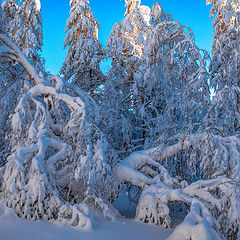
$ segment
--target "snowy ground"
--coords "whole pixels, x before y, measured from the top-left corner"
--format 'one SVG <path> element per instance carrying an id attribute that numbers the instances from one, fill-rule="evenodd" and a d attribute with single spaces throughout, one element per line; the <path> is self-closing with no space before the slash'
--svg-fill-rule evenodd
<path id="1" fill-rule="evenodd" d="M 50 223 L 38 222 L 33 222 L 29 221 L 19 218 L 15 215 L 13 210 L 4 208 L 0 205 L 0 239 L 4 240 L 63 240 L 69 239 L 70 240 L 80 240 L 78 239 L 86 240 L 113 240 L 133 239 L 144 240 L 148 239 L 155 240 L 164 240 L 170 235 L 172 231 L 155 226 L 141 223 L 132 220 L 120 219 L 116 222 L 107 222 L 97 223 L 94 230 L 87 232 L 76 229 L 63 225 L 58 225 Z"/>

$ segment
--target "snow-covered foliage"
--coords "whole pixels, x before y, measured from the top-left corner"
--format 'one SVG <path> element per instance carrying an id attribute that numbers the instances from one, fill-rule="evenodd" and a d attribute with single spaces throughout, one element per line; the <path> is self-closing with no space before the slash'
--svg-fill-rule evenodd
<path id="1" fill-rule="evenodd" d="M 69 47 L 67 55 L 61 69 L 61 74 L 63 74 L 65 80 L 70 81 L 76 85 L 80 87 L 86 91 L 91 93 L 91 96 L 94 96 L 94 91 L 101 83 L 103 76 L 99 67 L 99 62 L 103 59 L 104 53 L 102 45 L 98 39 L 98 35 L 99 23 L 94 17 L 93 13 L 89 5 L 89 0 L 71 0 L 70 3 L 71 8 L 69 17 L 66 25 L 65 32 L 67 33 L 66 38 L 64 44 L 64 48 Z"/>
<path id="2" fill-rule="evenodd" d="M 136 124 L 133 122 L 134 118 L 134 113 L 130 110 L 131 106 L 131 98 L 129 94 L 129 86 L 123 83 L 123 81 L 125 78 L 125 74 L 120 71 L 115 72 L 112 68 L 108 73 L 104 86 L 101 90 L 100 99 L 100 128 L 108 139 L 108 140 L 111 145 L 117 152 L 122 159 L 133 152 L 137 143 L 135 140 L 134 133 Z"/>
<path id="3" fill-rule="evenodd" d="M 8 136 L 11 130 L 10 115 L 13 114 L 15 108 L 17 103 L 16 103 L 18 99 L 21 95 L 23 91 L 24 87 L 24 80 L 26 77 L 25 73 L 23 70 L 22 66 L 16 63 L 15 59 L 10 59 L 6 57 L 7 52 L 11 52 L 11 50 L 6 48 L 3 43 L 3 40 L 0 40 L 0 56 L 1 54 L 0 61 L 0 127 L 1 125 L 0 132 L 0 167 L 6 162 L 6 157 L 9 153 L 9 142 L 10 140 Z M 6 31 L 3 28 L 1 34 Z"/>
<path id="4" fill-rule="evenodd" d="M 133 150 L 152 147 L 165 141 L 187 129 L 191 132 L 197 130 L 201 124 L 202 119 L 207 110 L 209 102 L 209 94 L 207 64 L 209 57 L 206 51 L 200 49 L 196 46 L 192 32 L 188 27 L 182 26 L 179 22 L 173 21 L 171 14 L 165 14 L 159 3 L 154 4 L 151 13 L 147 11 L 139 17 L 137 23 L 134 22 L 135 16 L 140 16 L 141 9 L 140 1 L 130 1 L 125 5 L 127 6 L 126 17 L 122 22 L 114 26 L 111 35 L 108 40 L 108 50 L 109 56 L 113 58 L 112 67 L 109 72 L 109 79 L 105 86 L 105 91 L 106 96 L 103 101 L 103 116 L 105 124 L 107 117 L 111 125 L 111 118 L 115 120 L 120 117 L 118 126 L 124 126 L 126 134 L 122 133 L 122 137 L 128 146 L 124 147 L 121 143 L 116 145 L 131 153 Z M 141 28 L 145 29 L 143 45 L 139 45 L 133 41 L 137 35 L 144 32 L 138 32 Z M 119 137 L 119 130 L 115 132 L 111 131 L 110 138 L 115 139 Z M 131 23 L 133 33 L 128 33 L 125 28 Z M 112 103 L 111 99 L 117 95 L 117 99 Z M 131 45 L 136 47 L 126 47 Z M 140 51 L 134 51 L 135 48 Z M 117 101 L 117 107 L 114 105 Z M 107 115 L 108 111 L 112 113 Z M 105 108 L 109 106 L 109 110 Z M 108 128 L 112 128 L 104 124 Z M 110 101 L 108 104 L 108 97 Z"/>
<path id="5" fill-rule="evenodd" d="M 233 187 L 231 187 L 231 179 L 218 178 L 215 180 L 210 180 L 200 181 L 183 188 L 174 188 L 161 182 L 152 185 L 144 189 L 139 201 L 137 212 L 137 219 L 167 227 L 171 227 L 171 219 L 169 216 L 169 209 L 168 204 L 174 202 L 181 202 L 185 204 L 189 207 L 189 212 L 182 223 L 178 226 L 176 228 L 173 233 L 168 239 L 183 239 L 181 240 L 190 239 L 223 239 L 221 236 L 221 226 L 218 220 L 214 215 L 215 212 L 222 211 L 225 200 L 231 198 Z M 218 197 L 210 193 L 216 191 L 221 191 L 222 196 Z"/>
<path id="6" fill-rule="evenodd" d="M 100 70 L 99 63 L 106 56 L 98 37 L 99 23 L 94 17 L 87 0 L 70 0 L 70 16 L 67 22 L 64 48 L 68 47 L 68 53 L 61 69 L 65 81 L 58 75 L 50 77 L 43 73 L 43 65 L 39 54 L 42 46 L 42 36 L 41 5 L 39 0 L 5 0 L 0 9 L 0 201 L 5 205 L 14 209 L 18 216 L 28 219 L 58 221 L 83 229 L 91 229 L 95 224 L 96 218 L 114 220 L 118 213 L 111 204 L 123 190 L 130 198 L 133 191 L 137 206 L 135 219 L 169 228 L 174 227 L 174 217 L 172 211 L 176 204 L 186 209 L 186 215 L 182 222 L 174 230 L 169 240 L 229 239 L 235 240 L 240 238 L 240 147 L 239 129 L 240 35 L 239 29 L 240 17 L 240 3 L 236 0 L 207 0 L 207 4 L 212 4 L 211 13 L 214 31 L 213 57 L 209 64 L 209 56 L 207 52 L 198 48 L 194 40 L 194 36 L 190 28 L 175 21 L 171 15 L 164 12 L 160 3 L 154 4 L 152 10 L 145 6 L 141 6 L 141 0 L 125 0 L 126 12 L 123 21 L 115 24 L 107 43 L 107 56 L 112 59 L 112 65 L 105 77 Z M 210 102 L 210 86 L 215 90 Z M 210 64 L 210 75 L 206 68 Z"/>
<path id="7" fill-rule="evenodd" d="M 151 12 L 151 24 L 155 26 L 156 25 L 164 21 L 172 21 L 173 19 L 172 15 L 168 13 L 164 13 L 163 9 L 160 3 L 158 2 L 156 2 L 153 6 Z"/>
<path id="8" fill-rule="evenodd" d="M 108 133 L 109 139 L 113 140 L 113 145 L 121 155 L 125 157 L 133 151 L 141 148 L 142 144 L 139 140 L 139 130 L 136 131 L 139 124 L 135 116 L 135 107 L 133 101 L 133 90 L 134 80 L 133 76 L 139 67 L 140 66 L 147 34 L 150 28 L 150 8 L 146 6 L 140 5 L 141 1 L 126 1 L 126 10 L 125 17 L 122 22 L 116 23 L 113 27 L 107 42 L 107 53 L 112 62 L 110 71 L 108 72 L 108 76 L 104 85 L 103 94 L 101 103 L 102 107 L 104 132 Z M 116 121 L 118 126 L 116 129 Z M 113 102 L 112 98 L 116 99 Z"/>
<path id="9" fill-rule="evenodd" d="M 0 60 L 0 64 L 2 64 L 0 67 L 0 73 L 1 77 L 0 84 L 0 127 L 1 125 L 0 134 L 0 167 L 6 162 L 6 157 L 10 151 L 9 146 L 10 148 L 10 140 L 9 135 L 11 131 L 11 126 L 10 115 L 13 114 L 17 103 L 17 101 L 24 91 L 25 86 L 24 85 L 24 76 L 21 68 L 17 68 L 7 63 L 3 63 L 4 60 Z"/>
<path id="10" fill-rule="evenodd" d="M 2 5 L 5 13 L 8 19 L 7 30 L 6 28 L 7 33 L 11 36 L 11 38 L 18 46 L 27 57 L 37 70 L 38 71 L 44 71 L 44 61 L 40 55 L 42 48 L 43 44 L 42 21 L 40 0 L 26 0 L 22 1 L 16 0 L 5 0 Z"/>
<path id="11" fill-rule="evenodd" d="M 240 122 L 239 121 L 239 114 L 240 102 L 239 104 L 240 94 L 239 90 L 240 84 L 240 5 L 239 1 L 227 0 L 219 0 L 217 1 L 207 1 L 207 4 L 212 4 L 210 16 L 214 18 L 212 24 L 214 32 L 214 37 L 212 53 L 212 60 L 210 65 L 211 79 L 210 83 L 215 92 L 216 96 L 214 97 L 212 105 L 208 115 L 209 126 L 218 134 L 225 136 L 239 133 Z"/>
<path id="12" fill-rule="evenodd" d="M 64 205 L 60 208 L 59 213 L 59 218 L 61 222 L 69 224 L 75 227 L 79 226 L 80 228 L 87 229 L 87 230 L 92 228 L 94 224 L 94 219 L 89 208 L 87 204 L 83 203 L 84 204 L 76 204 L 72 206 L 70 205 Z"/>
<path id="13" fill-rule="evenodd" d="M 133 91 L 135 100 L 138 105 L 138 115 L 142 122 L 142 131 L 144 134 L 145 147 L 152 147 L 186 130 L 192 131 L 196 131 L 201 123 L 202 118 L 206 112 L 209 101 L 209 97 L 207 63 L 209 57 L 206 51 L 200 49 L 196 46 L 193 33 L 189 27 L 183 26 L 178 22 L 173 20 L 170 14 L 165 14 L 160 4 L 156 3 L 153 7 L 151 16 L 152 28 L 147 37 L 147 43 L 144 50 L 144 56 L 143 61 L 137 72 L 135 72 L 134 77 L 135 83 Z"/>
<path id="14" fill-rule="evenodd" d="M 5 137 L 7 130 L 6 132 L 6 128 L 2 127 L 5 126 L 6 126 L 7 118 L 7 114 L 4 114 L 5 111 L 2 111 L 6 109 L 2 106 L 5 105 L 6 107 L 5 101 L 2 101 L 7 90 L 7 89 L 8 88 L 4 89 L 4 80 L 6 80 L 3 75 L 4 68 L 3 67 L 3 61 L 0 60 L 0 77 L 1 75 L 0 84 L 0 94 L 1 92 L 0 101 L 0 110 L 1 108 L 0 115 L 0 126 L 3 126 L 0 128 L 0 169 L 4 162 L 2 155 L 3 155 L 7 152 L 8 144 L 3 144 L 6 143 Z M 5 31 L 5 25 L 6 17 L 1 6 L 1 0 L 0 2 L 0 33 L 6 32 Z M 1 176 L 0 178 L 1 180 Z"/>
<path id="15" fill-rule="evenodd" d="M 40 16 L 39 2 L 38 4 L 38 8 L 36 8 L 35 1 L 19 1 L 5 0 L 2 5 L 5 15 L 5 23 L 1 22 L 1 29 L 5 24 L 5 29 L 4 32 L 11 36 L 11 37 L 28 58 L 38 71 L 43 71 L 45 75 L 44 64 L 44 60 L 40 57 L 40 53 L 42 45 L 41 14 Z M 0 44 L 1 48 L 0 70 L 1 80 L 0 87 L 1 91 L 0 96 L 0 123 L 1 127 L 0 134 L 0 166 L 6 161 L 6 157 L 9 153 L 9 143 L 10 139 L 8 136 L 10 132 L 10 115 L 14 113 L 14 110 L 19 99 L 25 91 L 24 89 L 29 87 L 26 86 L 33 83 L 31 79 L 24 69 L 22 60 L 20 64 L 17 60 L 18 56 L 14 55 L 12 49 L 12 45 L 8 50 L 4 44 Z M 6 57 L 10 51 L 12 55 L 11 59 Z"/>
<path id="16" fill-rule="evenodd" d="M 168 146 L 161 146 L 149 150 L 136 152 L 120 162 L 114 169 L 115 174 L 124 182 L 130 183 L 143 189 L 137 207 L 136 218 L 142 221 L 159 225 L 170 228 L 171 224 L 169 205 L 174 202 L 180 202 L 186 204 L 190 210 L 182 224 L 177 227 L 170 239 L 176 239 L 176 235 L 181 239 L 199 239 L 198 236 L 201 232 L 202 239 L 224 239 L 224 236 L 230 239 L 236 239 L 239 233 L 240 213 L 239 209 L 240 199 L 239 183 L 238 178 L 226 178 L 223 172 L 215 173 L 215 178 L 207 180 L 201 180 L 188 185 L 188 183 L 178 175 L 175 178 L 171 177 L 165 167 L 159 163 L 177 153 L 186 150 L 195 146 L 203 147 L 204 135 L 193 135 L 188 138 L 174 145 Z M 202 172 L 212 168 L 206 162 L 201 165 Z M 222 165 L 217 167 L 222 170 Z M 239 173 L 239 169 L 234 169 L 238 171 L 235 173 Z M 227 162 L 225 159 L 222 164 Z M 206 144 L 209 144 L 205 138 Z M 226 151 L 223 155 L 227 155 Z M 210 176 L 203 176 L 206 178 Z"/>
<path id="17" fill-rule="evenodd" d="M 1 0 L 0 3 L 0 32 L 5 32 L 5 22 L 6 20 L 5 21 L 6 17 L 4 13 L 1 5 Z"/>
<path id="18" fill-rule="evenodd" d="M 98 130 L 94 125 L 98 115 L 98 109 L 94 101 L 85 93 L 75 86 L 62 80 L 59 76 L 55 76 L 49 80 L 45 80 L 42 76 L 38 74 L 17 46 L 5 35 L 1 33 L 0 37 L 4 44 L 1 54 L 17 61 L 21 64 L 33 79 L 34 84 L 21 98 L 11 118 L 12 125 L 11 142 L 11 155 L 7 158 L 1 188 L 1 199 L 6 205 L 15 209 L 18 215 L 28 219 L 43 219 L 47 220 L 59 218 L 59 214 L 67 218 L 74 225 L 79 225 L 84 228 L 88 226 L 91 216 L 83 205 L 74 206 L 66 204 L 79 204 L 84 201 L 94 206 L 96 200 L 96 207 L 101 209 L 107 217 L 115 215 L 103 204 L 98 204 L 101 198 L 108 203 L 115 195 L 117 183 L 111 175 L 111 167 L 117 159 L 113 152 Z"/>
<path id="19" fill-rule="evenodd" d="M 141 0 L 126 0 L 126 7 L 127 7 L 125 15 L 126 16 L 122 22 L 115 24 L 111 32 L 111 36 L 108 38 L 107 45 L 108 55 L 112 58 L 113 62 L 113 67 L 117 67 L 117 65 L 126 67 L 126 71 L 128 76 L 128 81 L 132 82 L 132 76 L 134 72 L 137 68 L 139 63 L 140 58 L 143 56 L 143 50 L 146 39 L 146 36 L 149 30 L 150 26 L 150 9 L 146 6 L 141 6 Z"/>

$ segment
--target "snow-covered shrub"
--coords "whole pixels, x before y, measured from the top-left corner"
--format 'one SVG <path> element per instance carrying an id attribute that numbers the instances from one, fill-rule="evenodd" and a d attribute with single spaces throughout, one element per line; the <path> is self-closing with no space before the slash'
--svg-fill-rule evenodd
<path id="1" fill-rule="evenodd" d="M 83 204 L 68 205 L 68 204 L 62 206 L 59 211 L 59 218 L 61 222 L 69 224 L 75 227 L 79 227 L 83 229 L 88 230 L 92 228 L 94 224 L 94 219 L 88 206 L 86 206 L 88 205 L 83 203 Z"/>
<path id="2" fill-rule="evenodd" d="M 183 202 L 189 206 L 190 210 L 183 222 L 175 230 L 170 239 L 176 239 L 176 235 L 180 239 L 198 239 L 198 236 L 201 232 L 202 238 L 200 239 L 223 239 L 224 234 L 229 239 L 237 239 L 237 234 L 239 230 L 239 198 L 240 196 L 235 184 L 229 179 L 221 177 L 211 180 L 203 180 L 194 183 L 186 187 L 180 188 L 174 188 L 160 182 L 144 189 L 140 198 L 137 209 L 137 219 L 147 222 L 157 224 L 166 227 L 171 227 L 171 220 L 169 216 L 169 209 L 168 204 L 175 201 Z"/>
<path id="3" fill-rule="evenodd" d="M 239 182 L 240 175 L 239 170 L 240 163 L 239 158 L 240 148 L 238 136 L 226 137 L 224 138 L 220 136 L 209 133 L 198 134 L 187 136 L 181 141 L 171 146 L 165 146 L 160 151 L 156 151 L 152 156 L 155 160 L 162 162 L 174 175 L 180 175 L 174 171 L 176 171 L 178 164 L 175 163 L 179 161 L 178 157 L 181 157 L 181 152 L 188 153 L 186 160 L 186 168 L 182 170 L 184 178 L 190 183 L 195 180 L 200 178 L 205 179 L 214 179 L 222 176 L 226 176 L 231 180 L 231 184 L 219 184 L 223 187 L 217 187 L 211 190 L 213 194 L 222 199 L 217 212 L 215 212 L 213 208 L 213 214 L 218 220 L 220 224 L 222 233 L 227 237 L 235 239 L 239 231 L 238 227 L 240 219 L 240 214 L 238 210 L 240 201 Z M 189 176 L 188 172 L 192 172 Z M 225 197 L 222 196 L 224 192 Z"/>
<path id="4" fill-rule="evenodd" d="M 49 213 L 43 213 L 44 207 L 39 209 L 40 203 L 44 200 L 44 206 L 50 204 L 47 209 L 51 212 L 54 212 L 55 205 L 51 203 L 51 199 L 47 199 L 45 204 L 44 196 L 57 196 L 61 198 L 58 193 L 59 189 L 64 190 L 68 189 L 70 196 L 62 196 L 63 199 L 75 203 L 81 202 L 90 197 L 104 197 L 107 201 L 111 197 L 115 183 L 111 175 L 111 165 L 106 161 L 112 157 L 106 154 L 108 146 L 104 144 L 101 138 L 95 140 L 98 136 L 96 132 L 91 129 L 86 120 L 85 110 L 87 107 L 80 97 L 73 97 L 69 94 L 58 92 L 55 87 L 39 84 L 30 89 L 28 93 L 22 98 L 12 118 L 13 131 L 12 138 L 12 155 L 9 157 L 6 165 L 2 190 L 7 204 L 10 206 L 11 198 L 16 198 L 17 203 L 25 204 L 24 200 L 19 200 L 19 196 L 23 195 L 25 199 L 30 195 L 31 201 L 27 204 L 26 208 L 30 208 L 33 213 L 39 212 L 44 215 L 51 217 Z M 34 197 L 32 200 L 32 190 L 41 196 L 38 203 Z M 15 186 L 21 183 L 25 188 L 19 189 Z M 19 214 L 25 216 L 27 210 L 25 208 L 23 213 L 19 211 Z M 16 163 L 21 162 L 22 167 L 16 167 Z M 16 178 L 14 171 L 17 168 L 16 175 L 21 178 Z M 63 111 L 59 114 L 60 109 L 65 111 L 65 118 Z M 40 189 L 36 188 L 38 182 Z M 57 111 L 53 112 L 56 105 Z M 16 205 L 11 206 L 17 209 Z M 37 207 L 33 204 L 37 202 Z"/>

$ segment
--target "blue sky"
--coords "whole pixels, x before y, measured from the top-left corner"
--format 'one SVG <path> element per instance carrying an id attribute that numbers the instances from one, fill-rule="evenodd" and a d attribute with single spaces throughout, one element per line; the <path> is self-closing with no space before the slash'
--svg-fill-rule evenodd
<path id="1" fill-rule="evenodd" d="M 43 27 L 44 40 L 43 55 L 46 60 L 46 65 L 48 70 L 55 74 L 58 73 L 64 60 L 67 52 L 63 50 L 63 43 L 66 35 L 64 31 L 70 8 L 69 4 L 69 0 L 41 0 L 42 7 Z M 213 35 L 211 24 L 212 19 L 209 19 L 209 6 L 206 7 L 205 0 L 159 0 L 163 7 L 164 11 L 172 14 L 174 19 L 184 25 L 188 25 L 193 31 L 195 35 L 196 42 L 200 48 L 207 49 L 210 53 Z M 100 24 L 99 38 L 104 47 L 106 44 L 107 38 L 110 34 L 112 27 L 117 21 L 121 21 L 124 17 L 125 7 L 125 0 L 90 0 L 90 5 L 95 16 L 95 18 L 99 20 Z M 155 0 L 142 0 L 142 5 L 146 5 L 150 7 L 157 1 Z"/>

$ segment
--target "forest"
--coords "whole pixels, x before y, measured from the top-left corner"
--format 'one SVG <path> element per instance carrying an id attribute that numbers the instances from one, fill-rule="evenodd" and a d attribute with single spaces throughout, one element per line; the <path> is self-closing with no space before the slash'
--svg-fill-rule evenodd
<path id="1" fill-rule="evenodd" d="M 122 21 L 114 24 L 105 49 L 98 37 L 99 23 L 90 7 L 89 0 L 70 0 L 71 8 L 65 29 L 66 35 L 64 47 L 68 51 L 59 74 L 55 76 L 46 70 L 45 60 L 42 56 L 43 38 L 41 8 L 40 0 L 3 0 L 0 4 L 0 205 L 13 209 L 17 216 L 25 219 L 64 223 L 75 228 L 86 230 L 94 228 L 96 221 L 115 221 L 122 216 L 130 217 L 130 213 L 122 213 L 116 203 L 122 197 L 127 198 L 130 205 L 135 206 L 133 219 L 173 230 L 167 240 L 240 240 L 240 0 L 207 0 L 206 4 L 211 6 L 210 14 L 214 36 L 211 54 L 197 46 L 192 30 L 179 22 L 157 2 L 150 8 L 141 4 L 141 0 L 125 0 L 126 11 Z M 184 211 L 184 216 L 178 225 L 174 226 L 174 215 Z M 107 72 L 103 72 L 99 64 L 107 59 L 111 64 Z"/>

